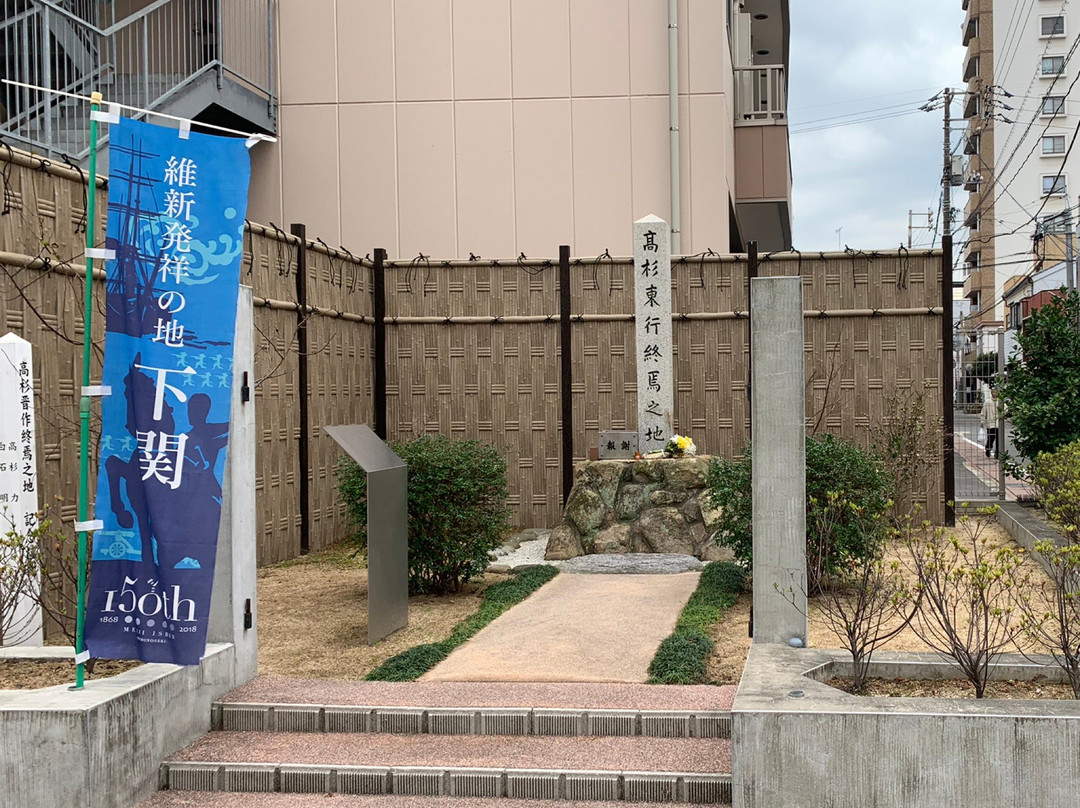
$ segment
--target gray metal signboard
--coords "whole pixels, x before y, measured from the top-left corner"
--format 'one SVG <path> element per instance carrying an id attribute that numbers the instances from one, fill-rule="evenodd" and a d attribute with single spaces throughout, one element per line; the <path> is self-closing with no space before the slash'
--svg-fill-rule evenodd
<path id="1" fill-rule="evenodd" d="M 367 425 L 324 426 L 326 431 L 367 474 L 368 640 L 370 646 L 408 624 L 407 466 Z"/>
<path id="2" fill-rule="evenodd" d="M 598 457 L 602 460 L 615 459 L 632 459 L 638 451 L 638 433 L 625 431 L 599 431 Z"/>

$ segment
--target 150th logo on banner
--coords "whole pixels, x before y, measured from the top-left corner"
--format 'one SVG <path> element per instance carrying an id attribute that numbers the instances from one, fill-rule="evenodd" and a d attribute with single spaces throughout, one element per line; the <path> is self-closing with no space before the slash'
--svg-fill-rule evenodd
<path id="1" fill-rule="evenodd" d="M 195 134 L 180 138 L 176 130 L 123 119 L 110 130 L 110 185 L 106 248 L 116 253 L 106 264 L 106 342 L 103 383 L 113 390 L 104 400 L 95 516 L 104 524 L 94 535 L 93 564 L 86 628 L 87 649 L 96 657 L 197 664 L 205 648 L 229 429 L 236 308 L 250 165 L 244 140 Z"/>

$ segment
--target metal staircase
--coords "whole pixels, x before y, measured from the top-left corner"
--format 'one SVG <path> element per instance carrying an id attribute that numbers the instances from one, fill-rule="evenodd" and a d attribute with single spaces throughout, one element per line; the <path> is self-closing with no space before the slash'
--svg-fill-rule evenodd
<path id="1" fill-rule="evenodd" d="M 0 77 L 83 97 L 99 90 L 107 101 L 147 110 L 156 110 L 210 123 L 245 121 L 254 130 L 276 132 L 275 39 L 276 0 L 132 0 L 125 4 L 95 0 L 0 0 Z M 59 94 L 0 83 L 0 136 L 5 142 L 49 154 L 63 154 L 76 161 L 84 160 L 90 151 L 87 109 L 81 101 Z M 131 11 L 117 20 L 117 6 Z"/>

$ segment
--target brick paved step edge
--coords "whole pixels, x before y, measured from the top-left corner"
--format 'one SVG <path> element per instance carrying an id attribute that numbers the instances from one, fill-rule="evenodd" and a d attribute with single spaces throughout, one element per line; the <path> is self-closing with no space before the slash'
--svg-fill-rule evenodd
<path id="1" fill-rule="evenodd" d="M 731 778 L 729 774 L 653 772 L 632 772 L 444 767 L 397 767 L 195 762 L 168 762 L 161 765 L 159 787 L 163 790 L 237 792 L 269 792 L 303 794 L 384 795 L 479 797 L 588 801 L 665 802 L 724 805 L 731 803 Z"/>
<path id="2" fill-rule="evenodd" d="M 729 711 L 583 710 L 546 708 L 428 708 L 231 703 L 212 704 L 212 730 L 326 733 L 386 733 L 403 734 L 581 736 L 640 736 L 670 738 L 705 738 L 728 739 L 731 733 L 731 716 Z"/>

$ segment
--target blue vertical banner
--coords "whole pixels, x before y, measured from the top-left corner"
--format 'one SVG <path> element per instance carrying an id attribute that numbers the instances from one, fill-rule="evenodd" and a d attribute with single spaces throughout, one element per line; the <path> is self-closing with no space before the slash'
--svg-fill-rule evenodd
<path id="1" fill-rule="evenodd" d="M 106 263 L 106 334 L 103 382 L 112 392 L 102 399 L 102 421 L 95 517 L 104 524 L 94 535 L 85 637 L 91 657 L 197 665 L 205 650 L 229 430 L 236 311 L 250 166 L 245 140 L 190 133 L 121 118 L 110 130 L 110 177 L 106 249 L 116 252 Z"/>

